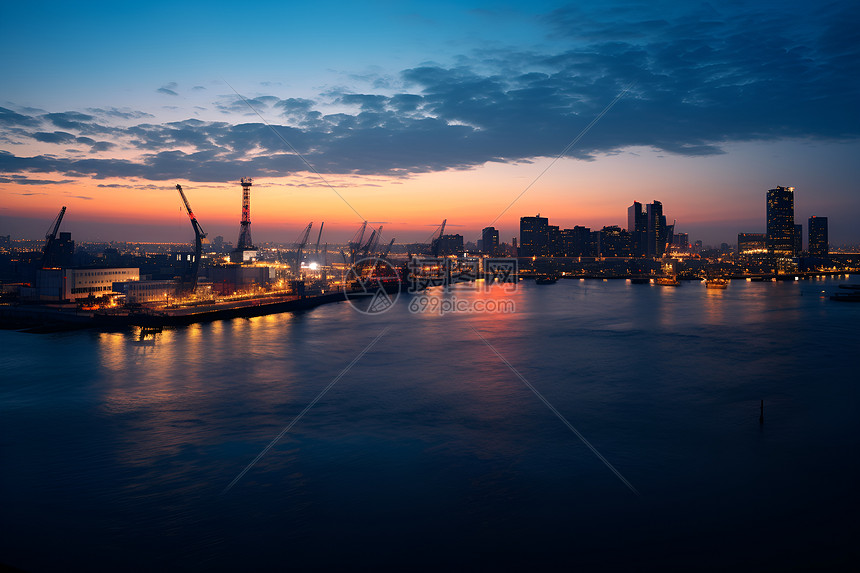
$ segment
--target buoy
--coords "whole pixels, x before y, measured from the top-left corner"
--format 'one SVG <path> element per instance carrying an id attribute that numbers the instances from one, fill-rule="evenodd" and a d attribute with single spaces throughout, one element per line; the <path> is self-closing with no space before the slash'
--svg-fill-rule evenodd
<path id="1" fill-rule="evenodd" d="M 763 416 L 763 399 L 761 400 L 760 411 L 760 424 L 763 424 L 764 419 Z"/>

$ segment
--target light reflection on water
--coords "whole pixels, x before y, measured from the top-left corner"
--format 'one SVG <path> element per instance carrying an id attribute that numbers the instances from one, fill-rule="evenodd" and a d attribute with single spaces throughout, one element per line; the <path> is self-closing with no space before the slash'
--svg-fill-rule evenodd
<path id="1" fill-rule="evenodd" d="M 726 537 L 747 556 L 739 568 L 812 563 L 825 545 L 857 532 L 837 519 L 856 507 L 857 462 L 848 454 L 858 446 L 858 394 L 853 379 L 856 326 L 860 308 L 820 297 L 842 280 L 787 283 L 732 282 L 727 290 L 710 290 L 695 282 L 675 288 L 615 281 L 560 281 L 552 286 L 523 281 L 515 292 L 462 286 L 433 296 L 514 301 L 515 314 L 412 314 L 408 294 L 388 313 L 367 317 L 339 303 L 300 313 L 224 321 L 167 330 L 144 342 L 133 333 L 68 333 L 40 336 L 3 332 L 2 423 L 4 559 L 23 568 L 57 568 L 68 559 L 80 559 L 97 570 L 171 568 L 233 570 L 255 562 L 262 568 L 338 566 L 411 562 L 431 544 L 437 560 L 449 554 L 464 564 L 533 565 L 535 552 L 587 566 L 655 563 L 655 569 L 678 568 L 702 552 L 714 553 Z M 643 493 L 638 500 L 527 390 L 470 329 L 474 326 L 531 382 Z M 387 325 L 392 330 L 223 498 L 219 491 Z M 776 551 L 802 534 L 808 550 Z M 715 569 L 740 565 L 727 555 L 714 559 Z M 758 425 L 758 403 L 766 400 L 766 425 Z M 385 538 L 388 558 L 377 549 Z"/>

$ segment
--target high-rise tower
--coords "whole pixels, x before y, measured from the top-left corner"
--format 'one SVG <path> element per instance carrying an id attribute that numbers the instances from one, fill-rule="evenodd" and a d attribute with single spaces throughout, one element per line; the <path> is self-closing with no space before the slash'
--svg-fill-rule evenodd
<path id="1" fill-rule="evenodd" d="M 828 231 L 828 218 L 812 216 L 808 221 L 808 249 L 810 256 L 826 258 L 829 254 Z"/>
<path id="2" fill-rule="evenodd" d="M 241 183 L 243 190 L 242 213 L 242 218 L 240 224 L 240 232 L 237 245 L 237 251 L 253 250 L 257 249 L 253 245 L 250 226 L 251 225 L 250 216 L 250 189 L 252 185 L 252 178 L 242 178 Z"/>
<path id="3" fill-rule="evenodd" d="M 646 213 L 643 209 L 642 204 L 634 201 L 633 205 L 628 208 L 628 231 L 632 237 L 632 243 L 633 255 L 638 257 L 648 255 L 648 219 Z"/>
<path id="4" fill-rule="evenodd" d="M 795 246 L 794 197 L 794 187 L 778 187 L 767 191 L 767 230 L 768 250 L 770 254 L 778 259 L 790 258 L 794 256 Z"/>
<path id="5" fill-rule="evenodd" d="M 662 203 L 656 200 L 651 203 L 646 205 L 647 229 L 647 256 L 661 258 L 665 253 L 666 241 L 666 221 L 662 211 Z"/>
<path id="6" fill-rule="evenodd" d="M 521 217 L 520 222 L 520 239 L 519 256 L 523 257 L 534 256 L 549 256 L 549 231 L 548 218 L 542 218 L 539 214 L 535 217 Z"/>

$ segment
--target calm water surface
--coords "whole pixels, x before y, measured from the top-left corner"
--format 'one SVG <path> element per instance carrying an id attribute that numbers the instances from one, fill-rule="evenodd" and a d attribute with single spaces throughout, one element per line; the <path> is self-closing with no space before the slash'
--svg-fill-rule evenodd
<path id="1" fill-rule="evenodd" d="M 860 407 L 857 370 L 860 305 L 831 302 L 820 291 L 834 292 L 841 279 L 779 283 L 734 282 L 723 292 L 690 283 L 678 288 L 578 280 L 543 286 L 523 281 L 516 292 L 458 287 L 446 295 L 464 300 L 511 299 L 515 314 L 412 314 L 405 294 L 388 313 L 367 317 L 340 303 L 301 313 L 224 321 L 169 330 L 142 344 L 133 333 L 80 332 L 39 335 L 0 331 L 0 562 L 31 571 L 88 570 L 456 569 L 843 570 L 857 564 Z M 221 492 L 260 451 L 386 327 L 386 333 L 286 435 L 225 495 Z M 568 429 L 478 337 L 475 328 L 641 493 L 635 495 Z M 765 400 L 765 424 L 759 424 L 759 402 Z"/>

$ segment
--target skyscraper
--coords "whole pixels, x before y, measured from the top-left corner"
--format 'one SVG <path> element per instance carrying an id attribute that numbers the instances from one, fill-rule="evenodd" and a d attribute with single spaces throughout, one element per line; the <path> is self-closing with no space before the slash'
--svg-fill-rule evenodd
<path id="1" fill-rule="evenodd" d="M 825 258 L 829 256 L 828 227 L 828 218 L 812 216 L 808 221 L 808 251 L 810 256 Z"/>
<path id="2" fill-rule="evenodd" d="M 794 224 L 794 256 L 800 256 L 802 251 L 803 242 L 802 237 L 802 224 Z"/>
<path id="3" fill-rule="evenodd" d="M 778 261 L 793 258 L 795 249 L 794 198 L 794 187 L 778 187 L 767 191 L 767 229 L 768 253 Z"/>
<path id="4" fill-rule="evenodd" d="M 574 226 L 573 231 L 573 239 L 574 247 L 572 256 L 588 257 L 597 255 L 597 246 L 593 240 L 591 229 L 583 226 Z"/>
<path id="5" fill-rule="evenodd" d="M 662 211 L 662 203 L 655 200 L 654 202 L 646 205 L 647 227 L 647 255 L 650 257 L 662 257 L 665 251 L 666 241 L 666 225 L 665 218 Z"/>
<path id="6" fill-rule="evenodd" d="M 647 241 L 648 219 L 641 203 L 635 201 L 628 209 L 628 224 L 627 229 L 632 238 L 632 251 L 634 256 L 644 256 L 648 254 Z"/>
<path id="7" fill-rule="evenodd" d="M 494 255 L 498 254 L 499 244 L 499 232 L 493 227 L 487 227 L 482 230 L 482 251 L 487 254 Z"/>
<path id="8" fill-rule="evenodd" d="M 521 217 L 520 222 L 520 237 L 519 256 L 525 257 L 536 256 L 548 256 L 549 231 L 548 226 L 548 219 L 538 216 L 533 217 Z"/>

